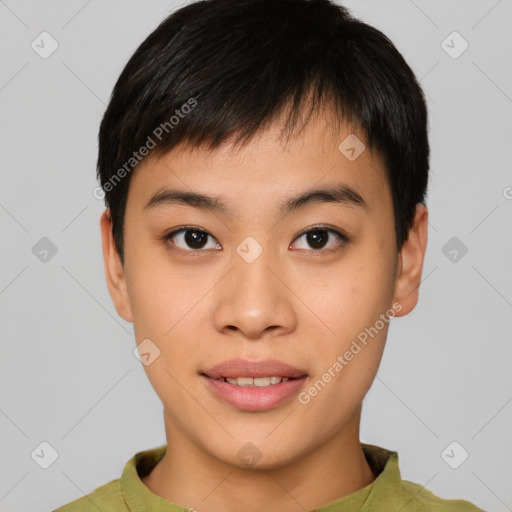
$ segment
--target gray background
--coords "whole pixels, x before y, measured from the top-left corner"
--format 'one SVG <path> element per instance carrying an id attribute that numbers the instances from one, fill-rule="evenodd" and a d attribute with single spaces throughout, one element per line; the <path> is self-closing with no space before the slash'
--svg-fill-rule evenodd
<path id="1" fill-rule="evenodd" d="M 1 45 L 1 178 L 0 205 L 1 241 L 1 404 L 0 425 L 2 440 L 0 498 L 0 511 L 47 511 L 79 497 L 120 476 L 125 463 L 137 451 L 165 444 L 162 408 L 132 350 L 136 347 L 131 326 L 117 316 L 105 286 L 98 221 L 104 205 L 94 197 L 98 125 L 116 78 L 136 47 L 177 4 L 169 1 L 0 1 Z M 423 485 L 444 498 L 466 498 L 488 511 L 512 511 L 512 376 L 511 367 L 512 249 L 510 213 L 512 209 L 511 140 L 512 111 L 511 0 L 453 1 L 346 1 L 354 13 L 388 34 L 417 74 L 429 99 L 432 155 L 429 199 L 430 219 L 429 240 L 419 304 L 414 313 L 393 322 L 381 369 L 365 402 L 361 440 L 399 451 L 402 477 Z M 30 44 L 45 30 L 60 44 L 51 56 L 43 60 Z M 39 466 L 50 461 L 50 450 L 43 445 L 44 457 L 30 456 L 46 440 L 59 456 L 46 470 Z M 453 37 L 442 43 L 455 30 L 469 43 L 469 48 L 455 59 L 464 41 Z M 46 236 L 58 249 L 42 259 Z M 441 453 L 453 440 L 458 444 L 448 458 Z M 449 467 L 461 462 L 464 448 L 470 455 L 456 470 Z"/>

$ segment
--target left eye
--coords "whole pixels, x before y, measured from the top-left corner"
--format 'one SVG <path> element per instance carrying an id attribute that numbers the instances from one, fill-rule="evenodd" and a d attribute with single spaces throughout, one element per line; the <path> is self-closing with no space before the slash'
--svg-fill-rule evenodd
<path id="1" fill-rule="evenodd" d="M 329 242 L 329 235 L 333 235 L 339 239 L 342 243 L 347 241 L 347 237 L 341 233 L 331 229 L 324 228 L 318 227 L 320 228 L 314 228 L 306 232 L 299 236 L 296 240 L 304 239 L 313 249 L 318 250 L 325 249 Z M 333 249 L 332 244 L 331 247 L 327 247 L 327 249 Z M 299 249 L 304 249 L 304 247 L 299 247 Z"/>

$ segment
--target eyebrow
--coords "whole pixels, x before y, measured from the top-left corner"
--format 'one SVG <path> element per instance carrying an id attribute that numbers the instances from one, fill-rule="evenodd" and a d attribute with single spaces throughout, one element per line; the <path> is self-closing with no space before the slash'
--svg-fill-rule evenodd
<path id="1" fill-rule="evenodd" d="M 280 214 L 284 215 L 310 204 L 319 203 L 335 203 L 347 206 L 352 206 L 361 207 L 367 210 L 367 204 L 359 193 L 351 187 L 343 184 L 315 189 L 309 189 L 299 194 L 287 198 L 281 205 L 279 209 Z M 234 215 L 231 209 L 219 196 L 211 196 L 200 193 L 167 188 L 158 191 L 154 194 L 144 208 L 146 210 L 162 206 L 169 206 L 177 204 L 192 206 L 198 208 L 215 212 L 220 212 L 230 216 Z"/>

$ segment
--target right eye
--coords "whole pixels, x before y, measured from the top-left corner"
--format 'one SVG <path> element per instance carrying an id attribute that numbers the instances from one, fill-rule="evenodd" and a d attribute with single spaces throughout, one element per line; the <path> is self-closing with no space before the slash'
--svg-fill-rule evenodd
<path id="1" fill-rule="evenodd" d="M 187 252 L 192 252 L 197 251 L 202 252 L 202 249 L 214 249 L 221 248 L 219 244 L 211 243 L 212 245 L 208 248 L 208 238 L 215 240 L 209 233 L 201 229 L 194 227 L 184 227 L 165 235 L 163 238 L 166 243 L 176 247 L 180 250 Z M 175 250 L 172 246 L 171 250 Z"/>

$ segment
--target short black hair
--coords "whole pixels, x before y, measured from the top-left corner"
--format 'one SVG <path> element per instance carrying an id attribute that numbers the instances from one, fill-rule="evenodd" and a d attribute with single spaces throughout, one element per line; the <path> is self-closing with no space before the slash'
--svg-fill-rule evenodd
<path id="1" fill-rule="evenodd" d="M 180 143 L 215 148 L 229 139 L 242 145 L 284 113 L 286 117 L 282 133 L 288 136 L 296 131 L 305 113 L 306 124 L 311 114 L 329 106 L 336 120 L 359 127 L 369 148 L 375 148 L 383 158 L 392 195 L 397 249 L 407 240 L 417 203 L 425 203 L 429 166 L 429 151 L 426 104 L 423 92 L 412 71 L 391 41 L 379 30 L 353 17 L 346 8 L 328 0 L 201 0 L 182 7 L 167 17 L 142 43 L 129 60 L 116 83 L 100 127 L 97 171 L 113 225 L 113 236 L 117 250 L 124 263 L 123 238 L 124 217 L 131 173 L 146 154 L 162 155 Z"/>

